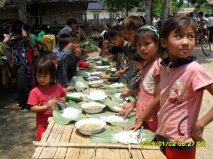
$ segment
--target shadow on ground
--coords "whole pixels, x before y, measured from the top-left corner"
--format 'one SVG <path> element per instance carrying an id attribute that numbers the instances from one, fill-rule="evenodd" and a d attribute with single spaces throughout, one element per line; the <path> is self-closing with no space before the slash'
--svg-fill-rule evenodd
<path id="1" fill-rule="evenodd" d="M 33 140 L 35 140 L 35 114 L 31 112 L 24 113 L 22 112 L 18 112 L 19 108 L 17 104 L 16 97 L 15 85 L 11 85 L 5 88 L 1 88 L 0 93 L 0 159 L 27 159 L 31 158 L 34 152 L 34 148 L 35 148 L 32 143 Z"/>

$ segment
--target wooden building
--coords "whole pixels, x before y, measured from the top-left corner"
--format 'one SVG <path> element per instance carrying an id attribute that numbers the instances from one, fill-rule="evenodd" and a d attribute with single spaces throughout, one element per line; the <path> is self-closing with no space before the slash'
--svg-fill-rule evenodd
<path id="1" fill-rule="evenodd" d="M 52 27 L 59 27 L 64 26 L 68 17 L 72 17 L 76 18 L 79 22 L 82 22 L 86 20 L 86 12 L 88 4 L 88 0 L 6 0 L 2 7 L 1 5 L 0 8 L 0 21 L 4 23 L 5 22 L 11 21 L 15 19 L 20 19 L 27 23 L 37 27 L 41 26 L 43 24 L 48 25 Z"/>

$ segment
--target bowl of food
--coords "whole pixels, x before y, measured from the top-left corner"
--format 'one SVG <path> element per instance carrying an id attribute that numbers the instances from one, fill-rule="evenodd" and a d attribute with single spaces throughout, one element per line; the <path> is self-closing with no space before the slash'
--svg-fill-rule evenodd
<path id="1" fill-rule="evenodd" d="M 101 71 L 103 71 L 109 68 L 111 66 L 105 65 L 107 66 L 94 66 L 95 69 Z"/>
<path id="2" fill-rule="evenodd" d="M 79 132 L 85 135 L 91 135 L 96 134 L 104 130 L 105 125 L 106 127 L 106 122 L 100 119 L 94 118 L 88 118 L 80 120 L 75 123 L 75 127 L 77 128 Z"/>
<path id="3" fill-rule="evenodd" d="M 89 103 L 85 103 L 81 105 L 81 107 L 86 113 L 91 114 L 99 113 L 103 111 L 103 110 L 106 106 L 106 105 L 96 102 L 87 102 Z"/>
<path id="4" fill-rule="evenodd" d="M 102 73 L 103 72 L 93 72 L 89 74 L 91 75 L 89 76 L 96 76 L 100 77 Z"/>
<path id="5" fill-rule="evenodd" d="M 103 81 L 101 80 L 96 80 L 94 81 L 89 81 L 89 85 L 92 87 L 98 87 L 102 85 L 103 83 Z"/>
<path id="6" fill-rule="evenodd" d="M 90 91 L 89 96 L 87 96 L 88 99 L 93 100 L 101 100 L 107 98 L 107 95 L 105 94 L 106 93 L 100 90 L 95 90 L 91 92 Z"/>

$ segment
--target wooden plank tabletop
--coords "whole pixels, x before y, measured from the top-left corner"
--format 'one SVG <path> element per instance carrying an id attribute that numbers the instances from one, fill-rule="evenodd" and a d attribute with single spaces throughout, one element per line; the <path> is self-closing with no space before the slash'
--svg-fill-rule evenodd
<path id="1" fill-rule="evenodd" d="M 79 133 L 76 129 L 73 124 L 71 125 L 60 125 L 54 122 L 55 121 L 51 118 L 50 118 L 48 127 L 42 137 L 41 143 L 45 143 L 47 144 L 54 143 L 58 143 L 59 146 L 44 145 L 44 146 L 41 145 L 36 147 L 35 152 L 32 157 L 34 159 L 50 159 L 54 158 L 61 159 L 131 159 L 129 158 L 136 159 L 166 159 L 166 158 L 162 153 L 158 147 L 147 147 L 139 149 L 131 149 L 131 144 L 130 147 L 130 151 L 129 148 L 123 149 L 125 148 L 109 148 L 95 147 L 87 148 L 64 146 L 60 146 L 60 143 L 68 143 L 66 144 L 73 143 L 78 143 L 87 145 L 91 143 L 90 138 L 86 136 Z M 119 128 L 115 127 L 111 126 L 110 128 L 117 129 Z"/>

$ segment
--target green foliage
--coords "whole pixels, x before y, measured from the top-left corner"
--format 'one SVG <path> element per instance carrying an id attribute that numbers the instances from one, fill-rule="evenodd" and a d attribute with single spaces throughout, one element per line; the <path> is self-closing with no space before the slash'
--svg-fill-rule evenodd
<path id="1" fill-rule="evenodd" d="M 203 4 L 206 4 L 208 0 L 187 0 L 192 4 L 197 4 L 197 6 L 199 6 Z"/>
<path id="2" fill-rule="evenodd" d="M 83 49 L 89 52 L 99 51 L 100 49 L 96 44 L 94 40 L 90 38 L 86 38 L 86 41 L 80 44 L 82 45 L 81 46 L 80 45 L 81 49 Z"/>
<path id="3" fill-rule="evenodd" d="M 135 7 L 138 7 L 139 5 L 143 0 L 130 0 L 132 1 L 128 0 L 99 0 L 99 1 L 102 5 L 107 6 L 110 11 L 122 11 L 124 9 L 128 11 Z"/>

